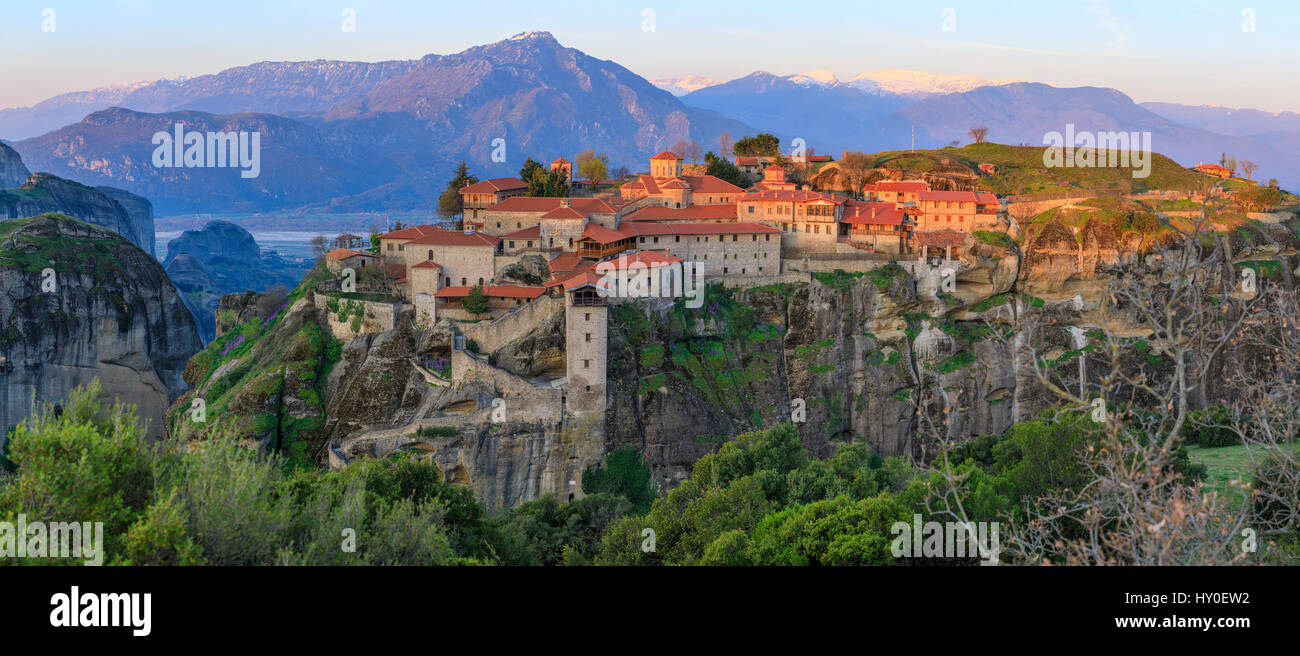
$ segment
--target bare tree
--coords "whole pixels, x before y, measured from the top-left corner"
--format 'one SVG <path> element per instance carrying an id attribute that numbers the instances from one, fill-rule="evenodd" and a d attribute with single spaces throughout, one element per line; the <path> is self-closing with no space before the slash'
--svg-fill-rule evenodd
<path id="1" fill-rule="evenodd" d="M 986 140 L 989 128 L 985 126 L 974 126 L 969 129 L 968 133 L 975 143 L 982 143 Z"/>
<path id="2" fill-rule="evenodd" d="M 691 160 L 692 164 L 696 164 L 702 156 L 702 148 L 698 141 L 691 140 L 687 146 L 687 152 L 685 156 Z"/>
<path id="3" fill-rule="evenodd" d="M 674 143 L 670 151 L 683 159 L 685 159 L 690 149 L 690 142 L 683 139 Z"/>
<path id="4" fill-rule="evenodd" d="M 839 163 L 839 172 L 848 187 L 848 191 L 853 198 L 860 199 L 863 189 L 874 166 L 874 157 L 860 151 L 846 151 Z"/>
<path id="5" fill-rule="evenodd" d="M 1038 391 L 1017 392 L 1026 399 L 1038 396 L 1094 420 L 1077 422 L 1088 437 L 1081 463 L 1086 484 L 1025 500 L 1027 521 L 1013 521 L 1006 545 L 1009 556 L 1021 563 L 1126 564 L 1232 564 L 1248 558 L 1242 536 L 1293 536 L 1300 521 L 1300 455 L 1284 446 L 1300 431 L 1300 305 L 1295 292 L 1276 285 L 1258 293 L 1238 285 L 1227 240 L 1202 244 L 1204 218 L 1186 232 L 1166 223 L 1174 237 L 1157 241 L 1157 247 L 1139 260 L 1119 264 L 1104 273 L 1109 281 L 1091 309 L 1064 303 L 1039 309 L 1018 300 L 1006 305 L 988 322 L 989 334 L 1030 376 Z M 1207 415 L 1190 412 L 1193 407 L 1205 407 L 1207 383 L 1229 382 L 1218 396 L 1232 398 L 1230 418 L 1217 423 L 1239 436 L 1251 454 L 1256 482 L 1236 482 L 1246 501 L 1219 496 L 1178 472 L 1178 454 L 1189 427 L 1205 424 Z M 915 371 L 919 388 L 930 392 L 915 399 L 918 431 L 939 453 L 933 465 L 945 484 L 930 504 L 931 510 L 966 523 L 973 520 L 964 500 L 970 497 L 966 477 L 946 456 L 962 439 L 951 432 L 948 412 L 960 403 L 946 397 L 941 385 L 921 385 L 925 371 Z"/>
<path id="6" fill-rule="evenodd" d="M 310 243 L 314 257 L 315 262 L 318 264 L 323 263 L 324 257 L 328 249 L 329 241 L 324 235 L 317 235 L 310 240 Z"/>
<path id="7" fill-rule="evenodd" d="M 725 159 L 732 157 L 734 154 L 734 140 L 728 130 L 719 136 L 719 156 Z"/>
<path id="8" fill-rule="evenodd" d="M 1239 163 L 1242 171 L 1246 179 L 1250 180 L 1254 174 L 1258 171 L 1258 165 L 1252 161 L 1246 160 L 1241 160 Z"/>

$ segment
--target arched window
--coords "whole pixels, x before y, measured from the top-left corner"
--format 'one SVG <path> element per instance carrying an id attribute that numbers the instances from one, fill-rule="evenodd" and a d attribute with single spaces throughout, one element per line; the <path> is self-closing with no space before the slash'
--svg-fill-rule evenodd
<path id="1" fill-rule="evenodd" d="M 429 261 L 434 259 L 434 254 L 432 250 L 428 250 L 428 257 Z"/>
<path id="2" fill-rule="evenodd" d="M 445 285 L 443 286 L 451 286 L 451 278 L 446 276 L 445 281 Z"/>
<path id="3" fill-rule="evenodd" d="M 467 279 L 464 277 L 462 277 L 461 282 L 461 286 L 466 286 L 467 284 Z"/>
<path id="4" fill-rule="evenodd" d="M 484 280 L 481 276 L 479 279 L 478 277 L 478 285 L 481 286 L 484 284 Z"/>

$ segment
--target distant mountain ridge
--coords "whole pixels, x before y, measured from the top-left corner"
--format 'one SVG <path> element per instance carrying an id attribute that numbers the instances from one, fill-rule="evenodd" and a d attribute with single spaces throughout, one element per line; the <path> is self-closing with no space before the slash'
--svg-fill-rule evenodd
<path id="1" fill-rule="evenodd" d="M 607 155 L 611 165 L 641 166 L 647 157 L 685 138 L 713 144 L 723 131 L 742 136 L 753 128 L 708 110 L 690 107 L 621 66 L 560 45 L 548 32 L 530 32 L 451 55 L 430 55 L 419 60 L 361 66 L 338 62 L 282 64 L 264 63 L 177 83 L 175 91 L 147 87 L 153 102 L 205 108 L 151 113 L 117 107 L 95 112 L 79 122 L 14 144 L 32 166 L 95 184 L 113 184 L 150 197 L 162 211 L 257 210 L 304 206 L 347 207 L 362 203 L 369 209 L 427 209 L 430 188 L 435 198 L 457 159 L 465 158 L 480 177 L 515 175 L 526 158 L 570 157 L 589 147 Z M 151 135 L 181 121 L 190 129 L 263 131 L 261 176 L 243 181 L 232 170 L 153 167 Z M 326 80 L 330 74 L 320 68 L 338 68 L 343 81 L 319 84 L 334 91 L 297 89 L 295 79 Z M 235 114 L 212 114 L 210 108 L 248 105 L 286 111 L 286 115 L 244 110 Z"/>

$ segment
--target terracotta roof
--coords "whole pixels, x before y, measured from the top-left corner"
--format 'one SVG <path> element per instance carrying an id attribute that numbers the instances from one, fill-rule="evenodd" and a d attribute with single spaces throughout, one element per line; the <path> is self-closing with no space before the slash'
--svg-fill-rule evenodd
<path id="1" fill-rule="evenodd" d="M 441 229 L 428 225 L 420 225 L 418 226 L 413 226 L 390 232 L 380 235 L 379 239 L 413 239 Z"/>
<path id="2" fill-rule="evenodd" d="M 966 191 L 921 191 L 918 196 L 919 200 L 926 201 L 947 201 L 970 202 L 977 202 L 979 198 L 976 192 Z"/>
<path id="3" fill-rule="evenodd" d="M 965 243 L 966 234 L 955 230 L 947 229 L 946 230 L 936 231 L 919 232 L 914 235 L 918 244 L 922 246 L 960 246 Z"/>
<path id="4" fill-rule="evenodd" d="M 500 236 L 501 239 L 533 239 L 540 238 L 540 226 L 532 226 L 530 227 L 508 233 Z"/>
<path id="5" fill-rule="evenodd" d="M 551 164 L 571 164 L 572 162 L 562 157 L 552 160 Z"/>
<path id="6" fill-rule="evenodd" d="M 632 222 L 625 221 L 619 225 L 619 230 L 631 236 L 686 235 L 738 234 L 754 234 L 781 233 L 781 229 L 758 223 L 734 222 L 693 222 L 657 223 L 644 221 Z"/>
<path id="7" fill-rule="evenodd" d="M 649 250 L 640 250 L 632 253 L 625 253 L 618 256 L 612 257 L 595 264 L 594 268 L 597 273 L 613 269 L 622 269 L 630 266 L 634 263 L 639 263 L 648 267 L 658 267 L 684 261 L 681 257 L 673 256 L 662 252 Z"/>
<path id="8" fill-rule="evenodd" d="M 468 233 L 452 230 L 435 229 L 435 231 L 427 233 L 410 241 L 407 245 L 433 245 L 456 246 L 480 246 L 495 247 L 501 239 L 480 232 Z"/>
<path id="9" fill-rule="evenodd" d="M 545 213 L 560 207 L 563 199 L 556 197 L 515 196 L 501 201 L 491 206 L 487 211 L 506 212 Z M 603 199 L 595 198 L 569 198 L 570 206 L 580 211 L 588 213 L 600 213 L 613 214 L 615 210 L 610 204 Z"/>
<path id="10" fill-rule="evenodd" d="M 660 188 L 665 189 L 690 189 L 692 186 L 685 181 L 678 178 L 673 178 L 660 185 Z"/>
<path id="11" fill-rule="evenodd" d="M 683 158 L 672 152 L 668 151 L 664 151 L 655 155 L 650 158 L 652 160 L 682 160 Z"/>
<path id="12" fill-rule="evenodd" d="M 841 223 L 853 225 L 901 225 L 904 218 L 904 213 L 894 207 L 894 203 L 886 202 L 870 202 L 850 201 L 847 205 Z"/>
<path id="13" fill-rule="evenodd" d="M 497 298 L 523 298 L 532 299 L 540 297 L 545 293 L 545 289 L 540 287 L 527 287 L 515 285 L 489 285 L 481 287 L 485 296 Z M 468 296 L 471 286 L 448 286 L 437 291 L 434 296 L 438 298 L 462 298 Z"/>
<path id="14" fill-rule="evenodd" d="M 751 192 L 739 197 L 738 201 L 768 201 L 791 202 L 808 202 L 823 201 L 841 205 L 849 199 L 847 197 L 807 190 L 766 190 L 762 191 Z"/>
<path id="15" fill-rule="evenodd" d="M 687 175 L 680 178 L 686 181 L 695 193 L 742 193 L 743 189 L 722 179 L 715 176 L 709 175 L 693 176 Z"/>
<path id="16" fill-rule="evenodd" d="M 582 260 L 576 252 L 565 252 L 551 260 L 548 264 L 553 276 L 562 272 L 566 273 L 574 270 L 581 264 Z"/>
<path id="17" fill-rule="evenodd" d="M 674 208 L 658 205 L 645 207 L 630 213 L 624 217 L 625 221 L 681 220 L 690 219 L 705 219 L 734 220 L 737 216 L 737 206 L 733 204 L 716 204 L 712 205 L 693 205 L 682 208 Z"/>
<path id="18" fill-rule="evenodd" d="M 440 269 L 441 267 L 430 259 L 425 261 L 414 265 L 410 268 L 419 269 Z"/>
<path id="19" fill-rule="evenodd" d="M 485 180 L 460 188 L 459 193 L 463 194 L 472 193 L 493 193 L 501 191 L 525 188 L 528 187 L 523 181 L 517 178 L 509 177 L 502 177 Z"/>
<path id="20" fill-rule="evenodd" d="M 760 163 L 758 157 L 744 156 L 738 156 L 735 163 L 739 166 L 756 166 Z"/>
<path id="21" fill-rule="evenodd" d="M 881 181 L 871 185 L 867 185 L 863 188 L 878 191 L 907 192 L 920 192 L 929 190 L 929 185 L 923 181 Z"/>
<path id="22" fill-rule="evenodd" d="M 357 256 L 374 257 L 378 257 L 377 255 L 370 253 L 341 248 L 328 252 L 325 256 L 332 259 L 341 260 Z"/>
<path id="23" fill-rule="evenodd" d="M 574 219 L 581 220 L 587 218 L 587 214 L 572 207 L 565 207 L 561 206 L 542 214 L 540 218 L 545 219 Z"/>
<path id="24" fill-rule="evenodd" d="M 829 162 L 831 158 L 829 155 L 806 155 L 806 160 L 809 162 Z"/>
<path id="25" fill-rule="evenodd" d="M 976 192 L 977 199 L 976 203 L 985 204 L 1000 204 L 1000 202 L 995 194 L 986 192 Z"/>
<path id="26" fill-rule="evenodd" d="M 631 236 L 622 232 L 610 229 L 595 223 L 589 223 L 584 229 L 582 236 L 583 239 L 591 239 L 601 244 L 608 244 L 626 239 Z"/>
<path id="27" fill-rule="evenodd" d="M 779 165 L 774 164 L 762 169 L 765 171 L 780 171 L 784 172 L 784 168 Z"/>
<path id="28" fill-rule="evenodd" d="M 599 287 L 603 277 L 591 271 L 584 271 L 584 272 L 564 280 L 562 284 L 566 293 L 587 285 Z"/>
<path id="29" fill-rule="evenodd" d="M 591 272 L 594 268 L 595 262 L 591 260 L 583 260 L 577 257 L 576 253 L 565 254 L 568 255 L 573 255 L 577 263 L 572 269 L 559 269 L 554 266 L 552 268 L 552 279 L 543 283 L 543 287 L 550 288 L 559 285 L 572 278 L 587 272 Z"/>

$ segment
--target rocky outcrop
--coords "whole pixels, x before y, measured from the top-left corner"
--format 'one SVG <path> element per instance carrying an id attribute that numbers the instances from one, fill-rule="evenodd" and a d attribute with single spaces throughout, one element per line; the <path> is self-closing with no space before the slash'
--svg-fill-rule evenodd
<path id="1" fill-rule="evenodd" d="M 22 161 L 19 153 L 0 141 L 0 190 L 19 186 L 23 184 L 31 174 Z"/>
<path id="2" fill-rule="evenodd" d="M 106 396 L 137 406 L 148 423 L 151 437 L 164 434 L 164 409 L 188 387 L 182 377 L 188 359 L 202 347 L 194 322 L 182 303 L 179 293 L 153 257 L 115 232 L 65 216 L 48 214 L 9 223 L 0 237 L 0 337 L 2 393 L 0 397 L 0 421 L 7 430 L 29 415 L 34 403 L 65 398 L 71 389 L 99 378 Z"/>
<path id="3" fill-rule="evenodd" d="M 288 289 L 294 287 L 308 268 L 301 262 L 289 261 L 272 254 L 264 254 L 250 233 L 232 222 L 209 221 L 201 230 L 188 230 L 168 243 L 164 265 L 168 274 L 185 296 L 187 306 L 194 315 L 204 341 L 209 341 L 217 335 L 215 315 L 218 311 L 222 295 L 250 291 L 259 292 L 278 284 Z"/>
<path id="4" fill-rule="evenodd" d="M 20 186 L 0 191 L 0 218 L 23 218 L 48 213 L 59 213 L 112 230 L 152 255 L 154 246 L 154 229 L 151 206 L 148 200 L 121 190 L 107 187 L 93 188 L 46 173 L 31 174 Z"/>

